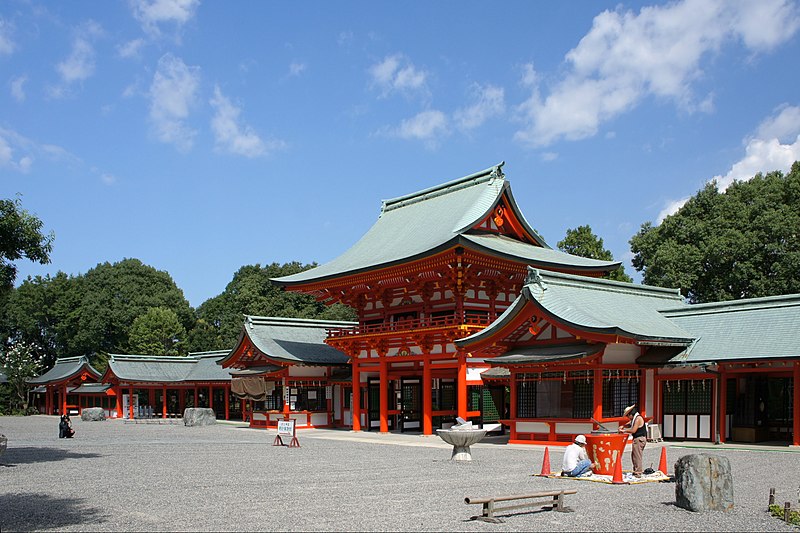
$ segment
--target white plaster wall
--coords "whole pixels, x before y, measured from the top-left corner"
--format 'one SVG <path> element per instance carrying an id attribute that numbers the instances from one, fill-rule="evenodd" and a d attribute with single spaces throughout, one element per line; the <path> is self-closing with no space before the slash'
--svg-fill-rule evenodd
<path id="1" fill-rule="evenodd" d="M 322 367 L 306 367 L 298 366 L 294 365 L 289 367 L 289 377 L 324 377 L 326 368 Z"/>
<path id="2" fill-rule="evenodd" d="M 487 368 L 483 368 L 467 367 L 467 375 L 466 377 L 467 381 L 480 381 L 481 377 L 480 374 Z"/>
<path id="3" fill-rule="evenodd" d="M 633 364 L 637 358 L 641 355 L 641 350 L 638 346 L 630 344 L 608 344 L 603 355 L 603 363 L 608 364 Z"/>

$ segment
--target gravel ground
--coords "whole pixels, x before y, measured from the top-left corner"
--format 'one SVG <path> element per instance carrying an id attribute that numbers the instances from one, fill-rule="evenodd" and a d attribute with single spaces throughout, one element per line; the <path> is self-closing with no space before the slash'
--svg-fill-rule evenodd
<path id="1" fill-rule="evenodd" d="M 300 430 L 301 448 L 272 447 L 275 431 L 253 430 L 225 423 L 197 429 L 174 425 L 125 424 L 120 421 L 92 422 L 73 421 L 77 436 L 69 441 L 57 439 L 57 416 L 0 417 L 0 431 L 10 439 L 7 452 L 0 457 L 0 530 L 121 531 L 341 530 L 356 531 L 511 531 L 532 530 L 557 531 L 797 531 L 765 512 L 769 488 L 777 488 L 777 502 L 796 501 L 800 453 L 784 451 L 745 451 L 717 447 L 709 452 L 729 457 L 734 474 L 735 508 L 730 512 L 691 513 L 675 506 L 674 483 L 652 483 L 619 486 L 569 480 L 539 478 L 543 448 L 482 443 L 473 447 L 472 463 L 449 461 L 450 449 L 437 438 L 414 435 L 383 435 L 330 430 Z M 464 496 L 476 498 L 575 488 L 579 492 L 566 500 L 573 513 L 512 511 L 500 512 L 501 525 L 469 520 L 480 511 L 480 505 L 464 505 Z M 650 444 L 645 451 L 645 466 L 658 464 L 662 445 Z M 678 456 L 705 451 L 668 447 L 670 470 Z M 550 448 L 551 463 L 556 470 L 561 460 L 561 449 Z M 631 468 L 628 452 L 623 467 Z"/>

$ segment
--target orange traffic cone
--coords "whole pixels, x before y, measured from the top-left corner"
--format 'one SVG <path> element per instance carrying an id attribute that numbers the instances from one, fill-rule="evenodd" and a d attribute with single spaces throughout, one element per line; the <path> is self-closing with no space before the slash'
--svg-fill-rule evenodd
<path id="1" fill-rule="evenodd" d="M 546 447 L 544 453 L 543 461 L 541 469 L 539 476 L 551 476 L 551 470 L 549 454 L 549 447 Z"/>
<path id="2" fill-rule="evenodd" d="M 658 469 L 665 475 L 668 475 L 667 470 L 668 466 L 667 465 L 667 460 L 666 451 L 665 447 L 662 447 L 661 452 L 660 460 Z"/>
<path id="3" fill-rule="evenodd" d="M 615 466 L 612 481 L 613 484 L 626 484 L 623 480 L 622 471 L 622 457 L 618 456 Z"/>

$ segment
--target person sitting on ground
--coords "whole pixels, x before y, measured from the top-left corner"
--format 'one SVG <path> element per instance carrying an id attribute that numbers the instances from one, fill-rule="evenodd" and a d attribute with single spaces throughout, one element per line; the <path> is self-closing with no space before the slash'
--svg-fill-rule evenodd
<path id="1" fill-rule="evenodd" d="M 592 463 L 589 459 L 585 448 L 586 444 L 586 437 L 583 435 L 577 435 L 573 443 L 568 446 L 565 451 L 562 463 L 562 476 L 577 477 L 582 475 L 588 472 L 592 474 L 591 470 L 599 468 L 599 463 Z"/>
<path id="2" fill-rule="evenodd" d="M 71 426 L 71 422 L 69 416 L 65 414 L 61 416 L 61 419 L 59 425 L 59 438 L 73 438 L 75 432 Z"/>

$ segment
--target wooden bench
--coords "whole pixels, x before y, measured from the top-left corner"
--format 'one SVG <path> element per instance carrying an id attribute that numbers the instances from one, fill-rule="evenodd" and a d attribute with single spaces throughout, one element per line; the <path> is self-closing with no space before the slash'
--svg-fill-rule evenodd
<path id="1" fill-rule="evenodd" d="M 478 499 L 465 497 L 465 504 L 482 504 L 483 507 L 481 516 L 472 517 L 473 520 L 480 520 L 488 522 L 498 523 L 502 522 L 493 515 L 498 511 L 504 511 L 529 507 L 540 506 L 545 507 L 550 504 L 553 510 L 561 512 L 567 512 L 572 511 L 565 505 L 565 495 L 570 494 L 576 494 L 578 490 L 563 490 L 559 491 L 540 492 L 526 495 L 517 495 Z M 516 501 L 521 500 L 534 500 L 522 503 L 500 507 L 495 506 L 497 502 Z M 546 500 L 544 501 L 535 501 L 535 500 Z"/>

